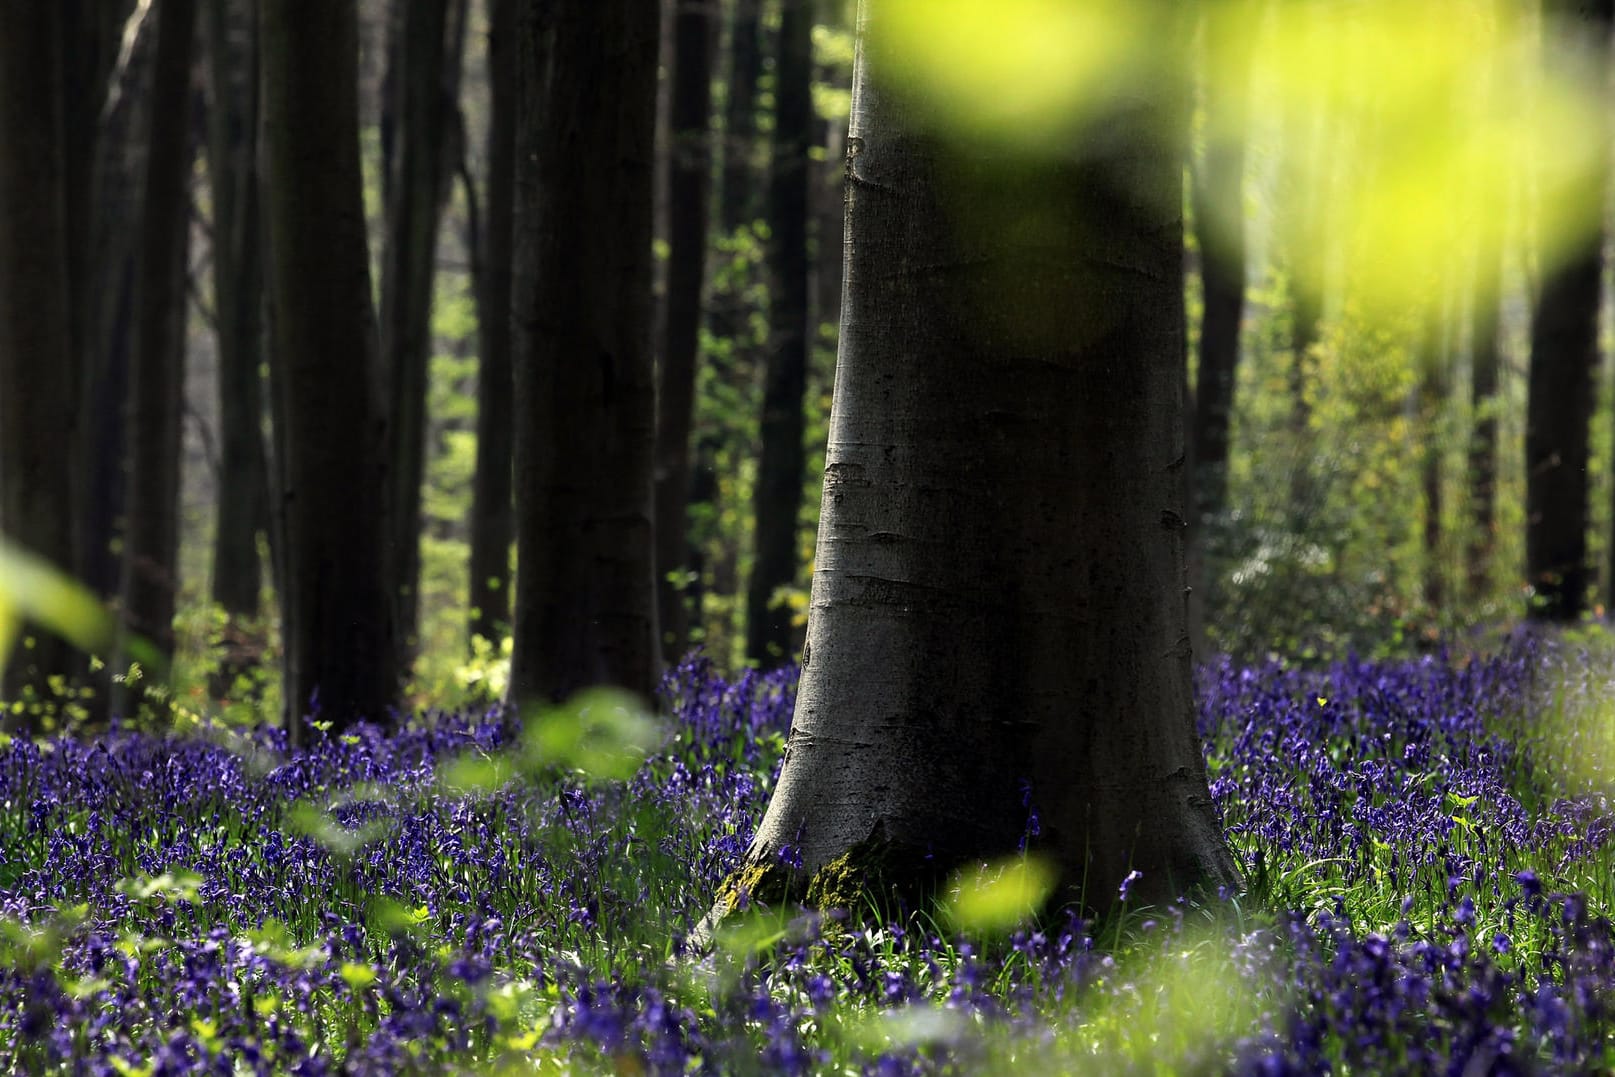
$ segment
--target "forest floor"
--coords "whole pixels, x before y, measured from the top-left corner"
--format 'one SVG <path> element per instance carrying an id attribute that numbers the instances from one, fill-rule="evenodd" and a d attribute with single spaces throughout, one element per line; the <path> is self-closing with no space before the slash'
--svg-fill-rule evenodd
<path id="1" fill-rule="evenodd" d="M 1615 1067 L 1614 831 L 1615 715 L 1607 650 L 1519 641 L 1488 657 L 1342 663 L 1320 670 L 1219 665 L 1200 672 L 1201 724 L 1215 797 L 1249 888 L 1210 906 L 1127 907 L 1100 924 L 1074 918 L 1022 927 L 1003 915 L 1029 865 L 1009 863 L 966 881 L 949 909 L 860 929 L 797 910 L 755 909 L 725 930 L 711 955 L 690 954 L 682 943 L 746 848 L 776 775 L 795 690 L 793 670 L 726 679 L 694 660 L 668 678 L 669 720 L 648 720 L 608 697 L 536 724 L 563 731 L 540 740 L 500 709 L 424 716 L 393 735 L 366 726 L 289 755 L 278 731 L 206 729 L 181 737 L 116 730 L 93 740 L 9 741 L 0 752 L 0 1068 L 26 1073 L 541 1072 L 681 1073 L 1586 1072 Z"/>

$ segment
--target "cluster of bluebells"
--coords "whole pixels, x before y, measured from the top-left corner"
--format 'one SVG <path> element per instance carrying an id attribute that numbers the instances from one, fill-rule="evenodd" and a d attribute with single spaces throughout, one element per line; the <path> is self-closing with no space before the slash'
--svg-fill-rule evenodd
<path id="1" fill-rule="evenodd" d="M 1323 671 L 1215 666 L 1201 671 L 1201 723 L 1214 795 L 1251 889 L 1217 908 L 1128 909 L 1101 924 L 1074 917 L 993 940 L 950 935 L 925 920 L 859 929 L 782 909 L 763 929 L 702 957 L 682 942 L 743 856 L 776 778 L 794 694 L 793 670 L 725 679 L 695 658 L 666 679 L 667 743 L 627 782 L 592 782 L 563 771 L 467 791 L 441 781 L 448 761 L 498 756 L 518 741 L 519 721 L 503 710 L 423 716 L 391 734 L 366 725 L 292 753 L 275 730 L 174 738 L 116 729 L 94 740 L 12 741 L 0 750 L 0 1069 L 95 1073 L 484 1072 L 507 1065 L 624 1072 L 977 1072 L 1155 1065 L 1226 1072 L 1580 1072 L 1615 1064 L 1615 935 L 1608 920 L 1610 812 L 1596 775 L 1568 778 L 1550 765 L 1554 745 L 1534 725 L 1547 683 L 1595 692 L 1585 657 L 1522 642 L 1489 659 L 1340 664 Z"/>

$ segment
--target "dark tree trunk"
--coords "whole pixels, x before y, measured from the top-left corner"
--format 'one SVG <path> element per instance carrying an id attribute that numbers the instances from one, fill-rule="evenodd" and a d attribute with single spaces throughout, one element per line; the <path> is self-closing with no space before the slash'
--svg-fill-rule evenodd
<path id="1" fill-rule="evenodd" d="M 724 112 L 724 145 L 719 214 L 721 232 L 727 235 L 756 218 L 760 201 L 754 161 L 757 141 L 756 104 L 757 85 L 762 71 L 762 43 L 761 0 L 734 0 L 730 24 L 727 94 Z"/>
<path id="2" fill-rule="evenodd" d="M 1585 610 L 1592 573 L 1587 551 L 1589 429 L 1595 395 L 1594 374 L 1598 360 L 1598 318 L 1602 272 L 1603 228 L 1591 228 L 1559 264 L 1545 269 L 1532 321 L 1526 439 L 1526 535 L 1527 583 L 1534 589 L 1528 612 L 1534 619 L 1559 622 L 1577 621 Z M 1607 71 L 1611 25 L 1615 18 L 1615 3 L 1554 0 L 1546 4 L 1548 64 L 1579 63 L 1586 66 L 1590 84 L 1602 85 Z M 1601 222 L 1608 177 L 1608 131 L 1599 137 L 1601 167 L 1577 178 L 1575 188 L 1543 191 L 1542 199 L 1581 206 Z"/>
<path id="3" fill-rule="evenodd" d="M 671 115 L 672 153 L 669 174 L 670 242 L 665 328 L 658 386 L 656 498 L 658 611 L 665 657 L 674 661 L 687 645 L 690 618 L 682 575 L 688 570 L 687 507 L 691 481 L 690 444 L 705 272 L 712 157 L 709 127 L 711 104 L 712 3 L 708 0 L 676 0 Z"/>
<path id="4" fill-rule="evenodd" d="M 103 310 L 97 291 L 100 272 L 96 248 L 98 234 L 110 227 L 131 235 L 135 213 L 114 221 L 104 220 L 102 190 L 111 179 L 97 168 L 106 144 L 118 139 L 118 126 L 105 116 L 127 18 L 136 0 L 60 0 L 62 47 L 68 268 L 71 348 L 76 373 L 75 394 L 85 394 L 92 379 L 104 379 L 102 337 L 96 330 Z M 83 405 L 71 448 L 74 488 L 74 571 L 83 574 L 86 542 L 98 542 L 105 567 L 98 580 L 85 574 L 85 581 L 107 596 L 117 584 L 111 552 L 111 521 L 122 511 L 115 496 L 98 501 L 102 491 L 89 479 L 99 471 L 112 471 L 108 461 L 121 461 L 122 420 L 104 425 L 105 412 L 121 412 L 122 387 L 97 414 Z M 94 511 L 104 505 L 104 517 Z"/>
<path id="5" fill-rule="evenodd" d="M 228 695 L 237 676 L 258 665 L 264 642 L 256 629 L 263 578 L 257 541 L 267 523 L 269 489 L 263 433 L 264 408 L 260 369 L 264 357 L 263 278 L 258 176 L 257 19 L 252 0 L 208 0 L 209 94 L 208 168 L 213 209 L 213 266 L 219 364 L 220 465 L 211 593 L 226 619 L 218 642 L 219 666 L 212 688 L 214 696 Z"/>
<path id="6" fill-rule="evenodd" d="M 770 266 L 771 272 L 770 333 L 760 430 L 761 448 L 755 494 L 755 551 L 747 593 L 747 656 L 759 665 L 793 657 L 792 608 L 775 600 L 778 591 L 795 583 L 798 564 L 799 519 L 805 464 L 803 403 L 809 342 L 810 270 L 807 229 L 809 217 L 809 149 L 813 140 L 812 77 L 812 6 L 810 0 L 784 0 L 775 91 L 776 105 L 769 184 Z"/>
<path id="7" fill-rule="evenodd" d="M 135 344 L 130 369 L 127 458 L 128 470 L 121 583 L 121 613 L 124 632 L 145 639 L 153 656 L 166 664 L 173 656 L 175 640 L 173 626 L 178 587 L 178 510 L 185 354 L 187 257 L 190 220 L 189 216 L 191 63 L 196 32 L 196 0 L 157 0 L 158 27 L 135 292 Z M 147 670 L 147 679 L 166 676 L 166 670 Z"/>
<path id="8" fill-rule="evenodd" d="M 557 0 L 540 11 L 523 7 L 519 19 L 516 245 L 513 279 L 514 379 L 517 425 L 515 477 L 518 565 L 510 694 L 515 702 L 562 698 L 589 684 L 611 683 L 649 697 L 657 678 L 652 472 L 655 434 L 654 374 L 651 347 L 651 244 L 658 19 L 656 5 L 637 0 Z"/>
<path id="9" fill-rule="evenodd" d="M 1416 391 L 1418 419 L 1415 429 L 1422 431 L 1420 450 L 1421 487 L 1423 498 L 1422 540 L 1423 552 L 1422 597 L 1429 616 L 1440 618 L 1446 600 L 1445 557 L 1442 547 L 1444 507 L 1442 465 L 1444 446 L 1442 415 L 1448 391 L 1447 353 L 1443 341 L 1441 317 L 1433 305 L 1425 314 L 1425 323 L 1418 346 L 1420 374 Z"/>
<path id="10" fill-rule="evenodd" d="M 1243 197 L 1244 129 L 1248 110 L 1248 87 L 1241 82 L 1229 86 L 1221 81 L 1221 70 L 1247 71 L 1249 59 L 1250 9 L 1239 0 L 1219 0 L 1204 7 L 1208 54 L 1220 69 L 1206 80 L 1205 110 L 1208 130 L 1215 133 L 1207 146 L 1203 166 L 1192 188 L 1200 249 L 1204 310 L 1200 331 L 1197 377 L 1191 415 L 1191 525 L 1188 531 L 1192 620 L 1197 648 L 1203 644 L 1205 611 L 1217 608 L 1212 586 L 1217 574 L 1207 568 L 1208 543 L 1226 507 L 1231 418 L 1245 296 L 1246 256 Z"/>
<path id="11" fill-rule="evenodd" d="M 1153 901 L 1237 879 L 1210 798 L 1194 721 L 1183 593 L 1183 311 L 1181 117 L 1161 100 L 1129 98 L 1083 155 L 1012 164 L 977 146 L 953 146 L 919 127 L 909 99 L 882 91 L 864 47 L 858 63 L 848 155 L 848 270 L 807 648 L 782 774 L 746 863 L 714 911 L 721 916 L 743 886 L 762 899 L 799 897 L 827 864 L 902 887 L 979 858 L 1013 854 L 1028 828 L 1027 787 L 1042 821 L 1037 845 L 1060 867 L 1063 897 L 1097 908 L 1110 903 L 1130 868 L 1144 873 L 1134 896 Z M 862 5 L 861 30 L 867 33 L 881 0 Z M 787 845 L 801 868 L 781 865 Z"/>
<path id="12" fill-rule="evenodd" d="M 1471 380 L 1472 424 L 1467 463 L 1472 529 L 1466 551 L 1466 585 L 1470 599 L 1483 598 L 1489 590 L 1496 539 L 1496 496 L 1498 441 L 1497 393 L 1500 362 L 1499 339 L 1499 296 L 1486 294 L 1485 289 L 1477 286 L 1472 292 L 1471 329 Z M 1492 258 L 1494 270 L 1497 251 L 1483 248 L 1483 256 Z"/>
<path id="13" fill-rule="evenodd" d="M 438 223 L 448 175 L 444 150 L 453 103 L 448 97 L 449 67 L 460 59 L 446 50 L 448 0 L 412 0 L 403 6 L 402 23 L 389 70 L 394 122 L 388 189 L 388 225 L 381 291 L 381 356 L 388 374 L 391 483 L 388 492 L 388 577 L 396 605 L 396 624 L 406 664 L 414 651 L 418 612 L 422 484 L 425 463 L 426 407 L 431 341 L 431 317 Z"/>
<path id="14" fill-rule="evenodd" d="M 69 232 L 63 116 L 57 31 L 62 12 L 55 4 L 15 3 L 0 13 L 0 246 L 0 527 L 7 537 L 67 572 L 73 564 L 71 447 L 77 413 L 70 318 Z M 11 654 L 1 694 L 9 701 L 44 690 L 48 677 L 72 673 L 74 660 L 68 645 L 53 637 L 41 637 L 35 649 Z M 26 720 L 8 711 L 8 725 Z"/>
<path id="15" fill-rule="evenodd" d="M 148 6 L 138 10 L 138 21 L 125 33 L 125 45 L 112 72 L 96 150 L 91 294 L 85 297 L 85 309 L 78 312 L 86 338 L 83 356 L 81 466 L 83 482 L 78 499 L 78 570 L 81 580 L 95 592 L 109 598 L 119 592 L 120 562 L 114 551 L 119 522 L 124 515 L 126 414 L 134 323 L 137 243 L 149 118 L 149 90 L 155 54 L 157 20 Z"/>
<path id="16" fill-rule="evenodd" d="M 477 292 L 481 352 L 478 385 L 477 451 L 471 530 L 470 572 L 471 636 L 498 642 L 510 629 L 510 549 L 515 536 L 511 481 L 513 447 L 511 345 L 511 272 L 514 219 L 516 84 L 516 0 L 493 0 L 488 38 L 490 101 L 486 209 Z"/>
<path id="17" fill-rule="evenodd" d="M 303 736 L 302 716 L 314 710 L 339 728 L 356 719 L 385 720 L 399 693 L 397 645 L 384 571 L 383 440 L 377 371 L 377 346 L 366 239 L 358 140 L 357 29 L 354 0 L 262 0 L 261 43 L 265 224 L 273 305 L 271 340 L 282 432 L 277 437 L 284 531 L 285 582 L 282 588 L 286 722 L 295 740 Z"/>

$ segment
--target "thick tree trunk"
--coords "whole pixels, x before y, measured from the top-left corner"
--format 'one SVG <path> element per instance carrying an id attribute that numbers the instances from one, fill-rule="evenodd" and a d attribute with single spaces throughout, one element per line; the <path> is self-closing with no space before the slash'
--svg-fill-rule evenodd
<path id="1" fill-rule="evenodd" d="M 510 695 L 517 702 L 562 698 L 589 684 L 609 682 L 649 697 L 657 678 L 652 472 L 655 434 L 654 374 L 651 347 L 651 242 L 658 17 L 655 5 L 636 0 L 558 0 L 540 11 L 522 8 L 520 21 L 516 233 L 513 291 L 518 571 Z"/>
<path id="2" fill-rule="evenodd" d="M 263 433 L 264 408 L 260 369 L 264 355 L 263 278 L 258 176 L 257 19 L 251 3 L 240 0 L 208 0 L 209 92 L 208 168 L 213 209 L 214 292 L 219 362 L 220 465 L 211 595 L 227 618 L 218 642 L 219 666 L 212 688 L 216 697 L 229 693 L 237 676 L 257 665 L 264 645 L 256 630 L 263 576 L 258 549 L 259 533 L 267 525 L 269 488 Z"/>
<path id="3" fill-rule="evenodd" d="M 82 581 L 97 593 L 111 598 L 120 588 L 120 564 L 114 548 L 124 511 L 126 414 L 134 323 L 137 244 L 149 119 L 149 90 L 155 54 L 157 20 L 150 5 L 137 8 L 112 72 L 99 132 L 93 189 L 94 215 L 91 292 L 81 312 L 86 336 L 81 402 L 84 424 L 80 441 L 83 481 L 78 500 L 78 572 Z"/>
<path id="4" fill-rule="evenodd" d="M 396 606 L 396 622 L 406 664 L 414 651 L 418 609 L 422 484 L 425 463 L 426 403 L 431 341 L 431 311 L 439 214 L 446 188 L 443 151 L 452 103 L 446 95 L 447 0 L 413 0 L 403 6 L 402 23 L 389 72 L 395 128 L 391 150 L 386 251 L 383 262 L 381 302 L 381 356 L 388 375 L 391 482 L 388 493 L 388 578 Z"/>
<path id="5" fill-rule="evenodd" d="M 357 29 L 354 0 L 262 0 L 261 43 L 265 216 L 273 307 L 271 337 L 282 432 L 278 438 L 286 570 L 282 595 L 285 654 L 284 696 L 288 729 L 300 739 L 303 715 L 312 711 L 340 727 L 355 719 L 385 720 L 398 694 L 397 644 L 383 571 L 382 450 L 375 325 L 366 239 L 358 140 Z"/>
<path id="6" fill-rule="evenodd" d="M 757 86 L 762 70 L 762 41 L 761 0 L 733 0 L 730 28 L 727 94 L 724 112 L 724 144 L 719 213 L 721 233 L 727 235 L 756 218 L 759 203 L 755 164 L 757 132 L 756 115 Z"/>
<path id="7" fill-rule="evenodd" d="M 770 333 L 760 430 L 761 448 L 754 502 L 755 550 L 747 594 L 746 653 L 757 664 L 777 662 L 794 656 L 792 612 L 788 604 L 776 601 L 778 590 L 794 584 L 798 565 L 799 518 L 805 463 L 803 403 L 809 342 L 810 270 L 808 240 L 810 160 L 808 152 L 813 139 L 812 78 L 812 5 L 810 0 L 784 0 L 775 91 L 776 106 L 770 169 L 769 200 L 771 299 L 769 313 Z"/>
<path id="8" fill-rule="evenodd" d="M 691 480 L 690 447 L 705 271 L 712 158 L 709 125 L 711 106 L 712 3 L 708 0 L 676 0 L 671 113 L 672 155 L 669 173 L 670 239 L 665 327 L 657 399 L 656 500 L 658 612 L 665 658 L 676 661 L 688 643 L 689 618 L 682 575 L 688 570 L 687 507 Z"/>
<path id="9" fill-rule="evenodd" d="M 1144 873 L 1135 897 L 1158 900 L 1236 880 L 1211 801 L 1194 727 L 1184 601 L 1182 196 L 1179 116 L 1161 100 L 1130 100 L 1082 155 L 1016 165 L 927 134 L 904 99 L 884 92 L 861 48 L 848 153 L 847 283 L 804 669 L 781 776 L 742 871 L 714 910 L 721 915 L 745 887 L 761 898 L 798 897 L 831 866 L 910 885 L 977 858 L 1013 854 L 1028 829 L 1028 794 L 1041 819 L 1039 846 L 1062 870 L 1062 896 L 1095 908 L 1110 904 L 1130 868 Z M 880 0 L 862 6 L 865 37 Z"/>
<path id="10" fill-rule="evenodd" d="M 190 225 L 189 215 L 191 62 L 196 34 L 196 0 L 158 0 L 158 26 L 136 283 L 135 340 L 130 372 L 127 458 L 129 466 L 120 593 L 123 631 L 143 638 L 164 664 L 172 658 L 175 644 L 173 625 L 178 589 L 178 510 L 185 354 L 187 256 Z M 166 676 L 166 671 L 147 670 L 147 678 Z"/>
<path id="11" fill-rule="evenodd" d="M 1533 619 L 1561 622 L 1577 621 L 1585 610 L 1591 574 L 1587 548 L 1589 429 L 1595 395 L 1594 374 L 1598 360 L 1598 318 L 1602 272 L 1603 228 L 1587 232 L 1559 265 L 1546 268 L 1532 321 L 1526 438 L 1526 529 L 1527 583 L 1534 589 L 1528 612 Z M 1580 63 L 1602 83 L 1608 68 L 1611 26 L 1615 19 L 1615 3 L 1554 0 L 1546 5 L 1548 64 Z M 1576 188 L 1543 192 L 1543 199 L 1564 200 L 1596 211 L 1601 221 L 1608 178 L 1608 131 L 1600 139 L 1602 167 L 1578 178 Z"/>
<path id="12" fill-rule="evenodd" d="M 477 459 L 473 493 L 470 562 L 471 636 L 498 642 L 510 631 L 510 551 L 514 536 L 514 510 L 511 485 L 513 446 L 511 349 L 511 273 L 514 219 L 516 84 L 516 0 L 493 0 L 488 37 L 490 100 L 486 213 L 477 296 L 481 353 L 478 380 Z"/>
<path id="13" fill-rule="evenodd" d="M 61 11 L 55 4 L 15 3 L 0 13 L 0 242 L 0 527 L 7 537 L 68 572 L 73 567 L 73 477 L 70 452 L 77 413 L 70 318 L 69 239 L 63 112 L 59 94 L 62 57 L 56 38 Z M 34 649 L 12 653 L 1 693 L 7 701 L 44 690 L 48 677 L 71 673 L 74 659 L 65 642 L 42 635 Z M 20 726 L 23 717 L 10 713 L 10 720 Z"/>

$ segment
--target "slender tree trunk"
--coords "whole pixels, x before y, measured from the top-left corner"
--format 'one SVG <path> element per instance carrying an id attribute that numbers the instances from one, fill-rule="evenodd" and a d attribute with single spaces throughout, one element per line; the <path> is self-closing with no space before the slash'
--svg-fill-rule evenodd
<path id="1" fill-rule="evenodd" d="M 516 245 L 513 282 L 518 574 L 510 693 L 514 702 L 562 698 L 591 683 L 610 683 L 649 696 L 655 685 L 658 663 L 655 600 L 652 472 L 655 434 L 654 373 L 651 346 L 651 244 L 658 18 L 655 5 L 636 0 L 557 0 L 540 11 L 523 7 L 519 19 Z"/>
<path id="2" fill-rule="evenodd" d="M 702 313 L 712 164 L 710 131 L 712 27 L 711 0 L 677 0 L 674 28 L 674 52 L 671 114 L 672 156 L 669 174 L 670 240 L 666 320 L 658 386 L 656 493 L 658 609 L 665 658 L 676 660 L 687 645 L 690 619 L 682 576 L 688 568 L 687 506 L 691 480 L 690 440 Z"/>
<path id="3" fill-rule="evenodd" d="M 1498 438 L 1497 393 L 1500 362 L 1499 315 L 1501 296 L 1485 294 L 1479 286 L 1472 291 L 1471 324 L 1471 381 L 1472 427 L 1467 460 L 1472 529 L 1466 551 L 1466 587 L 1471 600 L 1481 599 L 1489 592 L 1496 539 L 1496 497 Z M 1496 258 L 1497 251 L 1483 248 L 1482 257 Z"/>
<path id="4" fill-rule="evenodd" d="M 264 408 L 260 369 L 264 357 L 262 303 L 263 277 L 257 157 L 258 139 L 256 14 L 252 0 L 209 0 L 207 15 L 210 90 L 208 164 L 213 211 L 213 263 L 219 363 L 220 469 L 211 594 L 227 618 L 218 641 L 219 667 L 212 688 L 214 696 L 228 695 L 237 676 L 256 666 L 264 644 L 256 628 L 263 577 L 258 548 L 259 533 L 267 522 L 269 489 L 263 433 Z"/>
<path id="5" fill-rule="evenodd" d="M 420 568 L 421 490 L 425 463 L 426 407 L 431 341 L 431 317 L 438 223 L 448 175 L 443 152 L 452 104 L 446 93 L 448 0 L 412 0 L 403 6 L 401 31 L 395 44 L 389 80 L 393 96 L 394 132 L 390 166 L 387 243 L 383 266 L 381 302 L 381 355 L 389 376 L 389 458 L 392 468 L 389 495 L 389 579 L 397 607 L 396 621 L 406 663 L 415 646 Z"/>
<path id="6" fill-rule="evenodd" d="M 158 0 L 158 24 L 136 285 L 135 340 L 130 372 L 127 457 L 129 465 L 121 583 L 121 610 L 124 633 L 141 636 L 165 665 L 173 656 L 175 640 L 173 626 L 178 590 L 178 508 L 185 355 L 186 293 L 189 216 L 191 63 L 196 32 L 196 0 Z M 166 676 L 166 670 L 146 670 L 147 679 Z M 128 656 L 127 642 L 119 650 Z"/>
<path id="7" fill-rule="evenodd" d="M 301 739 L 303 715 L 312 711 L 340 727 L 355 719 L 384 720 L 397 699 L 399 667 L 383 558 L 382 486 L 385 476 L 375 325 L 366 239 L 358 140 L 357 25 L 354 0 L 262 0 L 261 43 L 265 218 L 273 308 L 271 334 L 278 408 L 286 570 L 282 594 L 285 653 L 284 695 L 288 730 Z"/>
<path id="8" fill-rule="evenodd" d="M 470 566 L 471 634 L 496 642 L 508 634 L 510 626 L 510 549 L 515 536 L 511 481 L 513 445 L 511 350 L 511 272 L 514 219 L 516 84 L 516 0 L 493 0 L 488 38 L 490 102 L 486 220 L 477 293 L 481 351 L 478 386 L 477 459 L 473 493 Z"/>
<path id="9" fill-rule="evenodd" d="M 1589 429 L 1595 393 L 1594 374 L 1598 360 L 1598 318 L 1602 272 L 1603 228 L 1588 231 L 1559 265 L 1545 269 L 1532 321 L 1526 439 L 1527 582 L 1534 590 L 1528 613 L 1535 619 L 1562 622 L 1577 621 L 1585 610 L 1591 573 L 1587 552 Z M 1545 5 L 1547 61 L 1551 64 L 1581 63 L 1603 85 L 1608 68 L 1611 25 L 1615 20 L 1615 3 L 1554 0 Z M 1587 207 L 1601 221 L 1608 180 L 1608 134 L 1605 130 L 1597 143 L 1603 148 L 1600 168 L 1578 178 L 1575 189 L 1544 191 L 1542 197 Z"/>
<path id="10" fill-rule="evenodd" d="M 1201 255 L 1204 313 L 1200 329 L 1197 382 L 1193 399 L 1191 442 L 1193 515 L 1188 533 L 1193 636 L 1198 647 L 1204 643 L 1204 613 L 1216 605 L 1210 588 L 1217 575 L 1207 567 L 1207 544 L 1226 506 L 1230 429 L 1246 285 L 1246 248 L 1244 232 L 1244 127 L 1249 110 L 1248 87 L 1242 83 L 1229 86 L 1221 82 L 1221 70 L 1249 70 L 1250 5 L 1240 0 L 1219 0 L 1204 7 L 1208 54 L 1220 68 L 1206 80 L 1205 110 L 1208 130 L 1214 133 L 1207 147 L 1203 167 L 1192 188 Z"/>
<path id="11" fill-rule="evenodd" d="M 758 664 L 789 659 L 795 653 L 790 605 L 775 601 L 778 590 L 794 584 L 798 567 L 799 517 L 805 466 L 803 398 L 805 392 L 810 315 L 810 264 L 807 229 L 809 217 L 809 148 L 812 143 L 812 6 L 810 0 L 784 0 L 775 91 L 776 104 L 769 191 L 771 293 L 769 346 L 760 433 L 762 444 L 755 495 L 755 551 L 747 595 L 747 656 Z"/>
<path id="12" fill-rule="evenodd" d="M 1439 619 L 1446 603 L 1445 556 L 1442 546 L 1444 507 L 1442 465 L 1444 442 L 1442 416 L 1448 392 L 1448 354 L 1443 344 L 1441 318 L 1433 307 L 1426 313 L 1419 346 L 1420 377 L 1416 391 L 1418 418 L 1416 428 L 1422 431 L 1420 450 L 1421 487 L 1423 498 L 1422 542 L 1423 550 L 1422 598 L 1428 615 Z"/>
<path id="13" fill-rule="evenodd" d="M 7 537 L 66 571 L 73 565 L 71 447 L 77 415 L 70 318 L 69 233 L 63 115 L 60 93 L 62 56 L 56 38 L 61 11 L 55 4 L 13 3 L 0 12 L 0 527 Z M 9 662 L 1 695 L 9 701 L 43 690 L 49 677 L 71 673 L 74 659 L 65 642 L 41 636 L 34 649 L 0 656 Z M 23 727 L 26 719 L 8 711 L 8 727 Z"/>
<path id="14" fill-rule="evenodd" d="M 757 87 L 762 71 L 762 45 L 761 0 L 733 0 L 730 29 L 727 93 L 724 114 L 724 148 L 719 212 L 721 233 L 727 235 L 756 218 L 760 202 L 754 161 L 757 141 L 756 104 Z"/>
<path id="15" fill-rule="evenodd" d="M 883 92 L 866 46 L 858 59 L 848 157 L 848 271 L 807 648 L 782 774 L 742 870 L 713 910 L 721 916 L 744 888 L 761 899 L 826 896 L 825 879 L 847 871 L 867 885 L 913 886 L 966 861 L 1014 853 L 1028 828 L 1027 791 L 1042 820 L 1037 846 L 1060 867 L 1063 897 L 1097 908 L 1111 903 L 1130 868 L 1144 873 L 1134 896 L 1163 901 L 1194 887 L 1234 884 L 1194 730 L 1183 590 L 1183 310 L 1181 117 L 1161 99 L 1129 98 L 1083 155 L 1014 164 L 923 130 L 907 98 Z M 874 22 L 882 0 L 861 5 L 861 39 Z"/>

